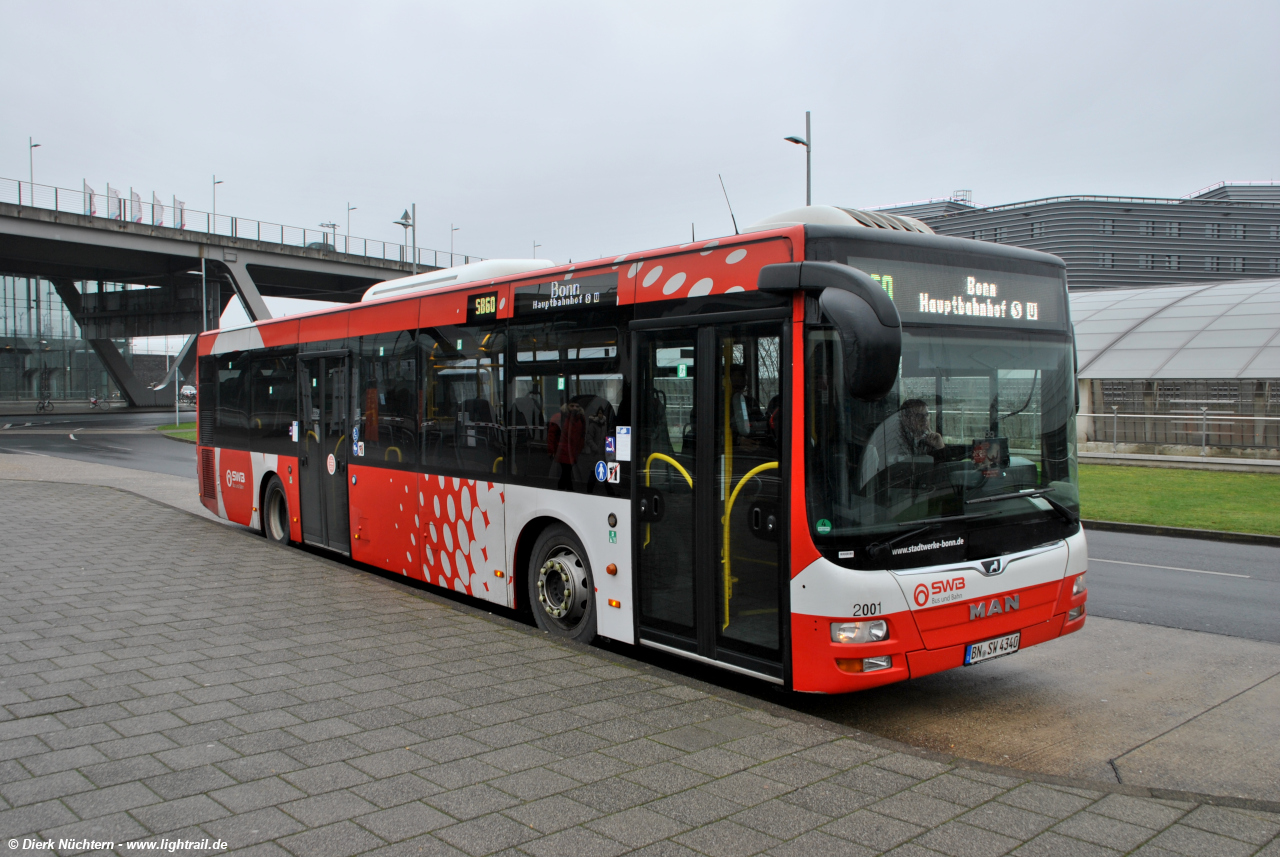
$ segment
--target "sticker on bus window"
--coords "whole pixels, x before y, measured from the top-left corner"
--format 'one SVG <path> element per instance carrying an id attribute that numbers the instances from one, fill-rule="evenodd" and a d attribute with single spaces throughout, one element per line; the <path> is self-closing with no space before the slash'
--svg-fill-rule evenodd
<path id="1" fill-rule="evenodd" d="M 292 423 L 290 431 L 291 440 L 296 443 L 299 439 L 299 422 L 295 420 Z"/>
<path id="2" fill-rule="evenodd" d="M 825 535 L 831 532 L 832 526 L 831 522 L 827 519 L 819 519 L 816 523 L 816 531 L 821 535 Z"/>
<path id="3" fill-rule="evenodd" d="M 607 482 L 612 483 L 620 483 L 621 468 L 619 463 L 615 462 L 609 462 L 607 465 Z"/>
<path id="4" fill-rule="evenodd" d="M 622 462 L 631 460 L 631 428 L 628 426 L 618 426 L 616 429 L 616 460 Z"/>
<path id="5" fill-rule="evenodd" d="M 605 438 L 605 449 L 606 455 L 616 455 L 616 446 L 615 439 L 612 435 Z"/>
<path id="6" fill-rule="evenodd" d="M 605 461 L 598 461 L 594 469 L 595 476 L 599 482 L 605 482 L 608 478 L 608 469 Z"/>
<path id="7" fill-rule="evenodd" d="M 358 457 L 365 457 L 365 442 L 361 440 L 358 444 Z"/>

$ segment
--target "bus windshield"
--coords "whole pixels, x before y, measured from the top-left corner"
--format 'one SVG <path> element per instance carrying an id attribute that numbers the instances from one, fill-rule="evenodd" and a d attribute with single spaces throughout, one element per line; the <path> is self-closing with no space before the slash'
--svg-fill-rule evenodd
<path id="1" fill-rule="evenodd" d="M 900 379 L 887 397 L 872 403 L 847 395 L 837 331 L 819 326 L 808 331 L 806 353 L 808 496 L 811 529 L 820 540 L 882 540 L 905 527 L 953 519 L 997 518 L 1009 523 L 1030 518 L 1078 517 L 1072 343 L 1064 333 L 918 326 L 904 328 Z"/>

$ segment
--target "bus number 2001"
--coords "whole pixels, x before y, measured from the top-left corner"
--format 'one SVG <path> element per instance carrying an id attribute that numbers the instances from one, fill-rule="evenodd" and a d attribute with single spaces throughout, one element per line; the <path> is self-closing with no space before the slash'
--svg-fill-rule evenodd
<path id="1" fill-rule="evenodd" d="M 862 617 L 878 615 L 882 612 L 882 606 L 881 602 L 853 604 L 853 617 Z"/>

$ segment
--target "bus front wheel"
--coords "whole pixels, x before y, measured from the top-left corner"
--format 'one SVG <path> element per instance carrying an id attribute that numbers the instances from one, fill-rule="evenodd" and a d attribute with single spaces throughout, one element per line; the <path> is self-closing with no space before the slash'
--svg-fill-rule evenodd
<path id="1" fill-rule="evenodd" d="M 527 577 L 529 602 L 538 626 L 552 635 L 582 642 L 591 642 L 596 635 L 596 609 L 593 579 L 586 553 L 573 531 L 564 525 L 557 524 L 544 529 L 535 542 Z"/>

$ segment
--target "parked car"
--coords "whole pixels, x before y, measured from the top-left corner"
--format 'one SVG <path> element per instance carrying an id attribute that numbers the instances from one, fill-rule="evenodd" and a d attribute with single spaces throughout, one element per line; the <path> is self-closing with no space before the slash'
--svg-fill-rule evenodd
<path id="1" fill-rule="evenodd" d="M 190 404 L 194 404 L 196 400 L 197 394 L 196 388 L 192 385 L 184 385 L 180 388 L 179 395 L 180 401 Z"/>

